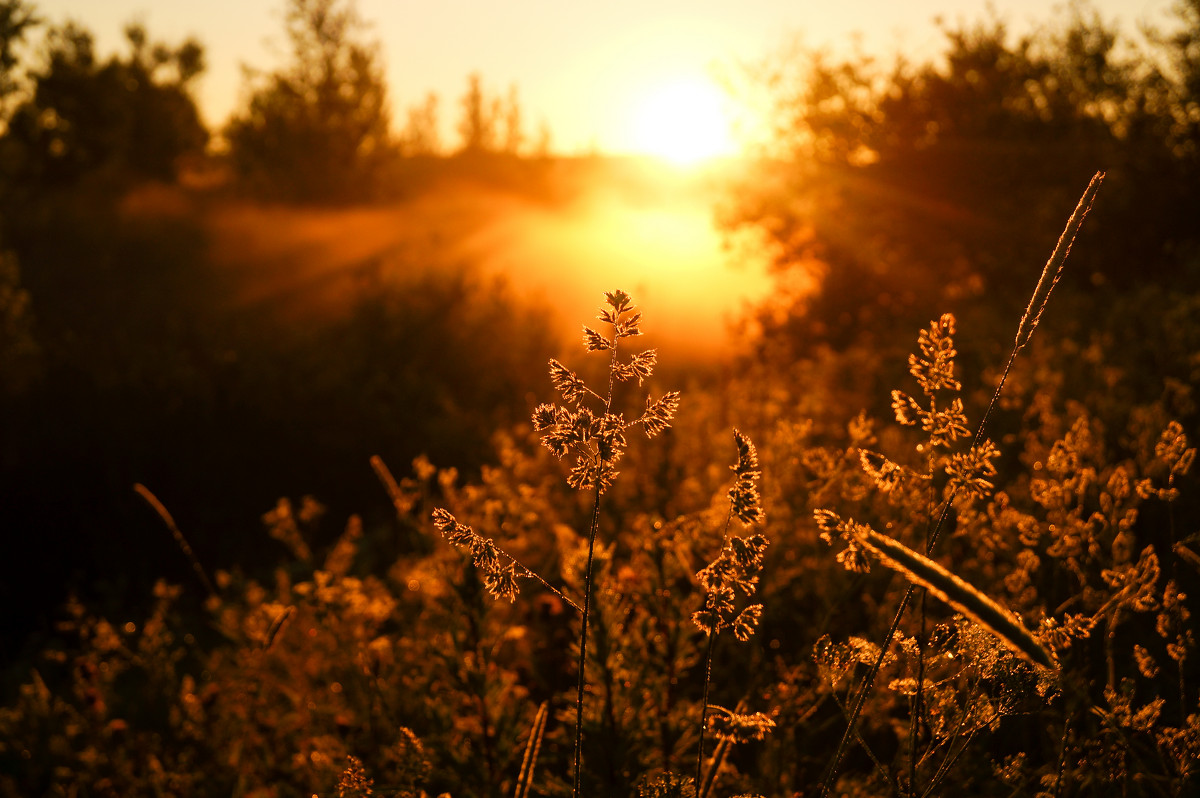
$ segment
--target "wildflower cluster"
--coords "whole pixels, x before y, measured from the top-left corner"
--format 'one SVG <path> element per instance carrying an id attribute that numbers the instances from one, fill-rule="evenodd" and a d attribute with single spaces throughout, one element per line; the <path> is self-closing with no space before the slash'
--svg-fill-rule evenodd
<path id="1" fill-rule="evenodd" d="M 747 537 L 733 536 L 729 538 L 715 560 L 696 574 L 706 593 L 705 607 L 693 614 L 693 621 L 704 632 L 713 634 L 730 627 L 739 641 L 745 642 L 752 636 L 757 626 L 763 608 L 761 604 L 750 605 L 735 613 L 736 590 L 748 597 L 753 595 L 757 587 L 768 541 L 762 534 L 757 534 Z"/>
<path id="2" fill-rule="evenodd" d="M 1189 471 L 1195 459 L 1196 449 L 1188 446 L 1188 439 L 1180 422 L 1172 420 L 1162 434 L 1155 447 L 1155 457 L 1162 462 L 1168 470 L 1167 487 L 1158 492 L 1159 498 L 1168 501 L 1178 498 L 1178 489 L 1173 486 L 1177 477 L 1181 477 Z"/>
<path id="3" fill-rule="evenodd" d="M 947 495 L 962 493 L 967 498 L 987 498 L 995 487 L 992 480 L 997 474 L 994 462 L 1000 455 L 999 449 L 989 440 L 985 439 L 981 444 L 972 447 L 966 452 L 953 454 L 944 467 L 949 478 L 946 488 Z"/>
<path id="4" fill-rule="evenodd" d="M 954 377 L 954 358 L 956 354 L 952 337 L 955 331 L 955 320 L 953 314 L 944 314 L 937 322 L 933 322 L 928 330 L 922 330 L 918 339 L 922 355 L 911 354 L 909 358 L 909 371 L 918 381 L 928 401 L 928 408 L 923 407 L 917 400 L 899 390 L 892 390 L 892 407 L 898 422 L 907 426 L 915 425 L 919 422 L 923 430 L 930 435 L 930 446 L 945 446 L 969 433 L 961 398 L 956 396 L 946 407 L 939 407 L 937 394 L 941 391 L 959 392 L 961 385 Z"/>
<path id="5" fill-rule="evenodd" d="M 763 740 L 770 731 L 775 728 L 775 722 L 766 714 L 759 712 L 744 714 L 717 707 L 717 712 L 709 721 L 715 735 L 720 739 L 738 743 L 746 743 L 758 740 Z"/>
<path id="6" fill-rule="evenodd" d="M 575 373 L 553 358 L 549 362 L 551 381 L 562 397 L 564 405 L 542 404 L 533 411 L 532 422 L 547 449 L 560 459 L 574 453 L 575 462 L 567 481 L 574 489 L 607 491 L 619 473 L 615 468 L 627 446 L 625 429 L 640 424 L 648 437 L 653 437 L 667 428 L 678 407 L 679 393 L 673 390 L 654 402 L 648 397 L 645 411 L 634 421 L 628 423 L 622 414 L 612 412 L 613 382 L 637 379 L 639 386 L 652 374 L 656 363 L 656 351 L 652 349 L 635 354 L 627 362 L 619 359 L 618 346 L 621 339 L 641 335 L 640 324 L 641 314 L 633 309 L 629 295 L 619 290 L 606 293 L 607 306 L 601 309 L 598 319 L 611 327 L 608 337 L 585 325 L 583 331 L 583 342 L 587 352 L 606 351 L 611 352 L 609 389 L 606 396 L 594 391 Z M 586 406 L 589 400 L 603 405 L 598 411 Z"/>
<path id="7" fill-rule="evenodd" d="M 957 351 L 954 346 L 955 320 L 953 314 L 945 314 L 920 332 L 918 340 L 920 354 L 909 354 L 909 370 L 920 386 L 928 406 L 900 390 L 892 390 L 892 406 L 897 422 L 906 426 L 919 425 L 928 435 L 927 445 L 918 446 L 918 451 L 932 455 L 934 448 L 947 448 L 955 441 L 969 434 L 962 398 L 956 396 L 947 403 L 939 399 L 940 393 L 961 391 L 961 382 L 954 376 Z M 960 495 L 967 499 L 984 499 L 994 490 L 995 464 L 1001 453 L 992 441 L 985 439 L 974 444 L 966 451 L 949 455 L 936 465 L 950 477 L 944 489 L 947 498 Z M 880 490 L 887 492 L 906 482 L 928 481 L 929 474 L 917 474 L 874 452 L 860 451 L 860 461 L 863 469 Z"/>

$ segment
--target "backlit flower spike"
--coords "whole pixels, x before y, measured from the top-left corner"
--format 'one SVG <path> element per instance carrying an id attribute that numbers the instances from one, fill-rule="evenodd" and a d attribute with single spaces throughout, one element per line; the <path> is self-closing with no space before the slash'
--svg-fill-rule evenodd
<path id="1" fill-rule="evenodd" d="M 937 322 L 931 322 L 929 329 L 920 331 L 918 343 L 923 355 L 909 354 L 909 370 L 928 396 L 939 390 L 959 391 L 962 384 L 954 378 L 954 359 L 957 353 L 952 338 L 955 332 L 955 316 L 946 312 Z"/>
<path id="2" fill-rule="evenodd" d="M 679 391 L 670 391 L 654 403 L 647 397 L 647 407 L 644 413 L 634 423 L 642 424 L 646 435 L 651 438 L 671 426 L 670 423 L 678 409 L 680 395 Z"/>
<path id="3" fill-rule="evenodd" d="M 616 347 L 615 341 L 609 339 L 589 327 L 583 326 L 583 342 L 587 352 L 611 350 Z"/>
<path id="4" fill-rule="evenodd" d="M 761 505 L 761 501 L 756 482 L 760 477 L 757 451 L 750 439 L 738 430 L 734 430 L 735 443 L 738 451 L 738 460 L 731 468 L 736 474 L 735 482 L 728 492 L 734 515 L 746 525 L 762 523 L 765 517 Z"/>

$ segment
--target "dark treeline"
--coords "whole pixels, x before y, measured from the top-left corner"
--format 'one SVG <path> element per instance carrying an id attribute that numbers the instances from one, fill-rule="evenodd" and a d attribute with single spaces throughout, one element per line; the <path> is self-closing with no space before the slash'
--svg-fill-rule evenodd
<path id="1" fill-rule="evenodd" d="M 111 179 L 173 181 L 179 174 L 203 168 L 203 159 L 232 169 L 238 191 L 263 198 L 323 204 L 385 199 L 404 191 L 416 159 L 451 155 L 477 159 L 549 155 L 549 130 L 543 125 L 535 142 L 528 136 L 515 84 L 502 96 L 487 92 L 478 73 L 470 75 L 460 104 L 458 147 L 447 148 L 441 140 L 438 96 L 431 93 L 408 109 L 406 121 L 396 134 L 378 46 L 369 39 L 352 3 L 341 0 L 288 0 L 284 24 L 289 60 L 273 73 L 247 69 L 246 102 L 218 131 L 204 129 L 191 90 L 206 66 L 203 44 L 190 39 L 177 46 L 153 41 L 140 23 L 125 29 L 127 53 L 100 59 L 91 33 L 75 21 L 47 27 L 25 0 L 6 2 L 0 39 L 5 128 L 0 160 L 9 205 L 24 192 L 43 193 L 104 175 Z M 42 27 L 43 38 L 36 52 L 21 60 L 26 40 Z"/>

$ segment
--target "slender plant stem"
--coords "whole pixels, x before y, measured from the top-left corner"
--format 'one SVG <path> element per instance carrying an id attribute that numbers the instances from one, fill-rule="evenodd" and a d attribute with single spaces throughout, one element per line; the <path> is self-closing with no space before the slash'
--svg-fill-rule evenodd
<path id="1" fill-rule="evenodd" d="M 525 575 L 538 581 L 546 588 L 578 612 L 582 612 L 582 608 L 558 589 L 549 583 L 539 574 L 525 565 L 506 551 L 498 547 L 495 548 L 502 554 L 523 571 Z"/>
<path id="2" fill-rule="evenodd" d="M 921 721 L 924 711 L 924 698 L 923 685 L 925 669 L 924 651 L 926 628 L 926 603 L 928 592 L 922 588 L 920 604 L 920 630 L 916 640 L 918 656 L 915 691 L 914 695 L 913 710 L 910 726 L 910 771 L 909 782 L 910 794 L 915 797 L 918 793 L 918 761 L 917 752 L 920 733 Z"/>
<path id="3" fill-rule="evenodd" d="M 712 763 L 703 784 L 699 788 L 697 794 L 697 798 L 707 798 L 715 781 L 717 773 L 723 764 L 727 756 L 730 746 L 730 742 L 725 739 L 721 739 L 714 751 Z"/>
<path id="4" fill-rule="evenodd" d="M 702 695 L 701 721 L 699 729 L 695 783 L 698 787 L 701 783 L 703 763 L 704 742 L 709 690 L 711 678 L 713 652 L 718 631 L 715 620 L 710 626 L 705 658 L 705 671 Z M 708 605 L 708 597 L 706 596 L 704 604 L 705 610 Z"/>
<path id="5" fill-rule="evenodd" d="M 706 648 L 704 681 L 702 695 L 701 720 L 699 731 L 699 735 L 695 784 L 699 787 L 701 782 L 705 732 L 713 653 L 716 637 L 718 633 L 718 620 L 716 616 L 710 626 L 708 643 Z M 722 535 L 723 545 L 728 539 L 729 528 L 733 515 L 734 508 L 732 501 L 725 522 Z M 707 609 L 709 597 L 706 593 L 702 609 Z"/>
<path id="6" fill-rule="evenodd" d="M 589 528 L 588 553 L 584 576 L 584 603 L 582 613 L 578 666 L 577 705 L 573 775 L 573 798 L 580 798 L 581 779 L 583 707 L 586 682 L 587 641 L 592 591 L 592 575 L 596 536 L 597 538 L 602 487 L 597 484 Z M 617 359 L 617 348 L 618 338 L 615 333 L 611 342 L 608 393 L 604 408 L 605 415 L 610 412 L 613 400 Z"/>
<path id="7" fill-rule="evenodd" d="M 820 795 L 828 795 L 842 757 L 847 749 L 850 740 L 857 732 L 857 721 L 861 714 L 866 698 L 883 663 L 883 656 L 894 637 L 909 602 L 916 588 L 911 584 L 902 598 L 885 639 L 881 654 L 873 662 L 866 675 L 854 700 L 845 731 L 833 758 L 827 768 Z"/>
<path id="8" fill-rule="evenodd" d="M 597 536 L 600 501 L 600 491 L 598 487 L 593 507 L 589 531 L 589 545 L 584 577 L 585 586 L 580 638 L 580 646 L 578 662 L 577 710 L 576 721 L 573 778 L 573 797 L 578 798 L 580 794 L 583 709 L 585 687 L 586 683 L 585 674 L 588 627 L 592 592 L 591 588 L 595 541 Z"/>
<path id="9" fill-rule="evenodd" d="M 524 755 L 516 789 L 514 793 L 514 798 L 527 798 L 532 782 L 549 712 L 548 711 L 549 703 L 543 700 L 536 714 Z"/>
<path id="10" fill-rule="evenodd" d="M 1070 721 L 1070 715 L 1068 711 L 1064 720 L 1064 725 L 1062 741 L 1060 749 L 1060 761 L 1057 776 L 1054 787 L 1054 794 L 1055 798 L 1061 795 L 1063 778 L 1065 771 L 1067 748 L 1069 739 Z"/>
<path id="11" fill-rule="evenodd" d="M 918 792 L 917 780 L 918 768 L 918 758 L 917 753 L 920 729 L 924 708 L 924 695 L 923 686 L 925 666 L 924 651 L 924 640 L 926 632 L 926 610 L 927 590 L 921 588 L 920 617 L 920 629 L 916 639 L 917 647 L 917 670 L 912 715 L 910 722 L 910 765 L 909 788 L 910 794 L 915 798 Z M 933 463 L 932 446 L 927 459 L 926 483 L 927 487 L 927 505 L 931 515 L 935 507 L 934 496 Z M 925 544 L 927 554 L 930 550 L 929 541 L 931 531 L 928 518 L 926 522 Z"/>
<path id="12" fill-rule="evenodd" d="M 218 597 L 217 591 L 185 538 L 170 513 L 157 497 L 150 490 L 140 483 L 135 483 L 133 489 L 158 515 L 172 535 L 176 543 L 189 562 L 194 572 L 207 591 L 210 597 Z"/>
<path id="13" fill-rule="evenodd" d="M 1167 503 L 1170 559 L 1170 581 L 1178 586 L 1178 566 L 1179 556 L 1177 544 L 1177 535 L 1175 519 L 1175 500 L 1173 492 Z M 1187 707 L 1184 663 L 1181 659 L 1176 662 L 1178 677 L 1180 728 L 1186 727 L 1188 711 Z M 1182 604 L 1176 599 L 1173 615 L 1175 622 L 1181 628 L 1183 627 Z M 1174 491 L 1174 469 L 1168 476 L 1168 489 Z"/>
<path id="14" fill-rule="evenodd" d="M 727 757 L 732 744 L 728 738 L 720 738 L 714 750 L 711 763 L 702 785 L 697 781 L 696 798 L 707 798 L 715 782 L 716 777 Z M 743 713 L 747 706 L 747 698 L 742 698 L 735 707 L 734 713 Z"/>

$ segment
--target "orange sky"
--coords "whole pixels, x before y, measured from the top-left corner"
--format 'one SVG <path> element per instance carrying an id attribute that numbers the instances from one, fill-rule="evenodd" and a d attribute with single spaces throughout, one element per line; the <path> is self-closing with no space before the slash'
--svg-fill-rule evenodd
<path id="1" fill-rule="evenodd" d="M 988 5 L 984 0 L 821 0 L 610 0 L 576 4 L 555 0 L 358 0 L 358 8 L 382 46 L 396 119 L 431 90 L 441 95 L 446 144 L 454 143 L 450 132 L 468 73 L 479 70 L 488 89 L 498 93 L 517 83 L 530 129 L 544 119 L 550 126 L 555 150 L 567 153 L 586 151 L 627 152 L 642 149 L 636 136 L 636 109 L 655 85 L 682 78 L 705 79 L 711 69 L 762 58 L 799 34 L 804 44 L 848 47 L 854 32 L 861 32 L 864 47 L 871 51 L 934 53 L 941 40 L 931 20 L 939 14 L 951 21 L 981 19 Z M 50 23 L 74 18 L 96 33 L 101 54 L 119 46 L 122 26 L 133 18 L 145 22 L 152 35 L 173 42 L 195 34 L 207 47 L 209 69 L 198 91 L 201 105 L 209 125 L 221 124 L 237 105 L 242 63 L 265 69 L 278 64 L 283 51 L 281 0 L 31 0 Z M 1095 0 L 1093 7 L 1131 29 L 1140 22 L 1162 23 L 1172 0 Z M 1032 0 L 999 0 L 993 4 L 1017 31 L 1065 14 L 1063 6 Z"/>

